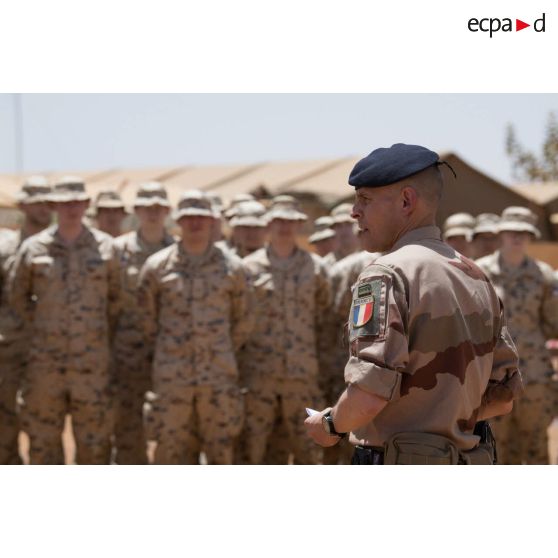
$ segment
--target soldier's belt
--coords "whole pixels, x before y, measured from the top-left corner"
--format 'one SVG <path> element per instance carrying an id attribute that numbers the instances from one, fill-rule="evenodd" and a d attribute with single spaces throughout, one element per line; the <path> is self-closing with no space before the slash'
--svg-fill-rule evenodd
<path id="1" fill-rule="evenodd" d="M 384 464 L 395 464 L 446 465 L 492 465 L 494 461 L 494 456 L 490 451 L 486 444 L 481 443 L 478 447 L 467 451 L 458 449 L 450 439 L 440 435 L 425 433 L 409 432 L 411 433 L 399 433 L 391 437 L 385 444 Z"/>
<path id="2" fill-rule="evenodd" d="M 352 464 L 380 465 L 488 465 L 494 464 L 494 455 L 489 446 L 482 442 L 478 447 L 468 451 L 459 450 L 451 440 L 443 436 L 427 433 L 410 432 L 395 434 L 388 440 L 383 449 L 371 446 L 356 446 Z"/>

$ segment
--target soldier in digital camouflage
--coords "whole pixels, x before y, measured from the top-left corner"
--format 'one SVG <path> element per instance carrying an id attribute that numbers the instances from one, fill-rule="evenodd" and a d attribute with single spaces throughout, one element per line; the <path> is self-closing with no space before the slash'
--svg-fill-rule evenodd
<path id="1" fill-rule="evenodd" d="M 336 262 L 337 238 L 335 231 L 333 229 L 334 221 L 332 217 L 328 216 L 322 216 L 314 221 L 314 232 L 309 236 L 308 241 L 313 247 L 318 255 L 323 258 L 326 263 L 326 265 L 331 266 Z"/>
<path id="2" fill-rule="evenodd" d="M 194 427 L 209 464 L 230 464 L 233 460 L 234 443 L 242 427 L 243 403 L 238 382 L 238 369 L 236 355 L 246 341 L 253 325 L 253 312 L 250 286 L 241 259 L 212 242 L 215 213 L 207 196 L 200 191 L 189 191 L 182 195 L 175 218 L 182 231 L 182 239 L 147 259 L 140 273 L 137 303 L 141 312 L 140 325 L 143 332 L 146 357 L 150 359 L 154 397 L 147 419 L 148 439 L 156 440 L 155 464 L 178 464 L 191 462 L 191 452 L 187 446 Z"/>
<path id="3" fill-rule="evenodd" d="M 524 396 L 518 401 L 510 415 L 494 419 L 493 426 L 498 444 L 499 462 L 506 464 L 549 464 L 546 429 L 558 411 L 553 368 L 545 343 L 547 339 L 558 337 L 558 282 L 551 267 L 545 263 L 527 256 L 526 251 L 529 243 L 541 235 L 536 227 L 537 217 L 528 208 L 510 207 L 504 210 L 498 228 L 501 245 L 500 250 L 476 262 L 491 280 L 499 296 L 505 303 L 510 333 L 518 349 L 525 390 Z"/>
<path id="4" fill-rule="evenodd" d="M 323 328 L 330 305 L 330 288 L 326 268 L 321 258 L 296 247 L 296 235 L 306 216 L 293 206 L 294 199 L 276 199 L 268 215 L 270 242 L 268 246 L 253 253 L 244 260 L 254 287 L 256 302 L 256 325 L 241 355 L 241 367 L 243 383 L 247 390 L 245 398 L 246 414 L 242 443 L 245 463 L 259 464 L 263 462 L 267 447 L 274 444 L 273 430 L 281 420 L 288 439 L 288 453 L 292 453 L 296 462 L 301 464 L 321 462 L 321 450 L 304 439 L 302 423 L 305 407 L 319 404 L 323 399 L 318 382 L 321 369 L 319 360 L 325 337 Z"/>
<path id="5" fill-rule="evenodd" d="M 147 464 L 146 443 L 143 426 L 143 408 L 145 393 L 149 391 L 151 382 L 149 362 L 140 358 L 145 353 L 141 351 L 143 336 L 139 326 L 139 318 L 137 304 L 137 292 L 139 272 L 148 257 L 176 241 L 165 229 L 165 222 L 170 211 L 170 206 L 166 190 L 163 184 L 156 182 L 150 182 L 139 185 L 134 205 L 134 211 L 139 223 L 139 230 L 130 232 L 115 239 L 114 246 L 120 269 L 121 285 L 121 309 L 115 329 L 113 341 L 113 358 L 112 365 L 116 391 L 114 443 L 116 450 L 115 461 L 120 464 Z"/>
<path id="6" fill-rule="evenodd" d="M 451 215 L 446 219 L 443 225 L 443 237 L 444 241 L 461 254 L 467 257 L 473 257 L 472 243 L 473 231 L 476 225 L 476 220 L 471 214 L 464 212 L 460 212 Z"/>
<path id="7" fill-rule="evenodd" d="M 89 213 L 94 220 L 96 228 L 108 234 L 113 237 L 117 237 L 121 235 L 123 222 L 128 213 L 119 193 L 115 189 L 107 188 L 98 193 L 92 208 Z"/>
<path id="8" fill-rule="evenodd" d="M 509 412 L 522 389 L 517 353 L 505 324 L 502 304 L 487 278 L 474 263 L 441 241 L 440 231 L 434 224 L 442 189 L 439 155 L 421 146 L 396 144 L 391 147 L 378 149 L 356 164 L 348 181 L 357 190 L 353 214 L 358 221 L 365 248 L 369 251 L 387 252 L 362 272 L 354 289 L 349 321 L 350 356 L 345 368 L 347 387 L 335 405 L 305 420 L 308 433 L 317 443 L 325 447 L 335 445 L 349 431 L 351 443 L 355 445 L 353 464 L 454 464 L 493 463 L 493 454 L 487 443 L 474 432 L 478 421 Z"/>
<path id="9" fill-rule="evenodd" d="M 16 395 L 24 366 L 25 344 L 21 335 L 14 337 L 10 334 L 14 329 L 13 317 L 6 303 L 6 294 L 4 289 L 9 271 L 17 250 L 24 240 L 46 228 L 51 223 L 51 209 L 44 196 L 52 190 L 44 176 L 32 176 L 25 181 L 17 197 L 18 207 L 24 218 L 21 228 L 17 231 L 6 229 L 2 230 L 0 236 L 0 398 L 0 464 L 16 464 L 21 462 L 18 452 L 18 435 L 20 427 L 16 411 Z"/>
<path id="10" fill-rule="evenodd" d="M 30 438 L 29 461 L 36 464 L 63 464 L 61 437 L 66 413 L 71 413 L 76 449 L 76 461 L 80 464 L 105 464 L 109 462 L 112 427 L 111 403 L 109 395 L 109 346 L 110 332 L 119 310 L 119 274 L 110 236 L 85 226 L 82 221 L 89 202 L 82 179 L 65 176 L 48 196 L 57 214 L 58 224 L 27 239 L 22 245 L 10 270 L 7 291 L 8 303 L 21 322 L 29 325 L 25 329 L 27 364 L 22 383 L 21 423 Z"/>

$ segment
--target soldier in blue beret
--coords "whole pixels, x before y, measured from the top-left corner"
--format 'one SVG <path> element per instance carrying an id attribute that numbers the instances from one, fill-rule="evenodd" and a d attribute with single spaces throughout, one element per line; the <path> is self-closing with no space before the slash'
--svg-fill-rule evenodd
<path id="1" fill-rule="evenodd" d="M 346 435 L 355 447 L 352 464 L 493 464 L 495 454 L 487 419 L 508 413 L 523 389 L 517 353 L 506 326 L 501 303 L 493 287 L 484 274 L 473 262 L 443 242 L 435 221 L 443 184 L 438 155 L 424 146 L 396 144 L 391 147 L 377 149 L 356 164 L 348 181 L 357 191 L 352 215 L 357 221 L 366 251 L 384 253 L 362 271 L 353 289 L 353 299 L 348 322 L 349 358 L 344 370 L 346 388 L 334 407 L 313 414 L 306 421 L 307 432 L 320 446 L 331 447 Z"/>

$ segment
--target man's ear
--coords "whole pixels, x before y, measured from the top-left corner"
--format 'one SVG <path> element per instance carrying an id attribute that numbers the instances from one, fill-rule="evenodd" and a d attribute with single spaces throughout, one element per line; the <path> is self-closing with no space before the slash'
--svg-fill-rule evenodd
<path id="1" fill-rule="evenodd" d="M 414 188 L 408 186 L 401 189 L 401 198 L 403 211 L 407 215 L 415 209 L 417 202 L 418 197 L 416 192 Z"/>

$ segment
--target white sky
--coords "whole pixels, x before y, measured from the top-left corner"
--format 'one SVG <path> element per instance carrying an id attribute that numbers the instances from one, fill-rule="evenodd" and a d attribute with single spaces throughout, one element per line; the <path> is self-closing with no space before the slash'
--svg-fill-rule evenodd
<path id="1" fill-rule="evenodd" d="M 25 94 L 21 96 L 23 140 L 23 172 L 61 170 L 84 171 L 120 167 L 137 167 L 232 163 L 251 163 L 265 161 L 340 157 L 365 154 L 377 147 L 399 142 L 423 144 L 435 150 L 453 150 L 482 171 L 506 183 L 512 182 L 510 165 L 504 149 L 505 127 L 508 122 L 513 123 L 524 146 L 539 152 L 548 113 L 553 110 L 558 111 L 558 94 L 252 94 Z M 14 95 L 0 94 L 0 172 L 9 173 L 18 171 L 15 142 Z"/>

